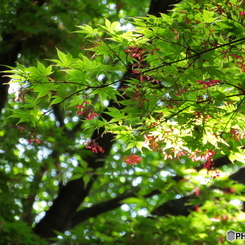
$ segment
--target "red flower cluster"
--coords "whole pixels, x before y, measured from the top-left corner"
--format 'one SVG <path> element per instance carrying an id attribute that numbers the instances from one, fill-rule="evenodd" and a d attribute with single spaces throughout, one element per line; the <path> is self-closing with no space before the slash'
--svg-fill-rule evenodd
<path id="1" fill-rule="evenodd" d="M 79 109 L 76 114 L 79 116 L 84 115 L 88 120 L 92 120 L 93 119 L 97 116 L 99 115 L 91 111 L 93 110 L 90 109 L 86 109 L 86 104 L 90 104 L 88 103 L 90 102 L 86 101 L 84 102 L 80 105 L 78 105 L 74 106 L 78 109 Z M 85 111 L 84 109 L 85 107 Z"/>
<path id="2" fill-rule="evenodd" d="M 87 115 L 87 119 L 90 120 L 94 119 L 97 115 L 98 117 L 98 114 L 91 112 L 90 111 Z"/>
<path id="3" fill-rule="evenodd" d="M 240 68 L 243 73 L 245 72 L 245 61 L 244 57 L 236 54 L 227 54 L 227 51 L 223 50 L 222 52 L 226 55 L 223 55 L 223 58 L 229 57 L 230 56 L 236 59 L 237 60 L 236 65 L 239 69 Z M 244 13 L 245 15 L 245 12 L 243 12 Z"/>
<path id="4" fill-rule="evenodd" d="M 141 107 L 142 107 L 144 101 L 145 102 L 149 102 L 149 100 L 148 99 L 144 99 L 140 92 L 141 91 L 138 91 L 134 89 L 135 92 L 133 96 L 135 97 L 130 100 L 135 101 L 137 101 L 138 99 L 139 103 L 138 106 Z"/>
<path id="5" fill-rule="evenodd" d="M 215 153 L 213 150 L 208 150 L 208 151 L 204 153 L 201 151 L 196 151 L 191 154 L 189 158 L 193 161 L 205 161 L 210 160 Z"/>
<path id="6" fill-rule="evenodd" d="M 230 131 L 230 133 L 231 133 L 233 138 L 235 141 L 239 141 L 240 139 L 239 134 L 240 136 L 240 134 L 239 130 L 238 130 L 234 128 L 233 127 Z"/>
<path id="7" fill-rule="evenodd" d="M 222 191 L 227 194 L 230 194 L 235 192 L 235 188 L 224 187 L 223 189 L 222 187 Z"/>
<path id="8" fill-rule="evenodd" d="M 34 134 L 34 130 L 32 130 L 29 128 L 21 126 L 17 126 L 17 128 L 19 131 L 23 136 L 23 138 L 27 139 L 28 141 L 28 143 L 32 143 L 35 142 L 39 144 L 41 144 L 41 140 L 37 139 L 41 137 L 41 136 L 35 133 Z"/>
<path id="9" fill-rule="evenodd" d="M 137 47 L 128 47 L 125 51 L 126 53 L 130 53 L 130 57 L 133 58 L 137 59 L 138 61 L 142 61 L 143 59 L 143 55 L 146 51 L 141 48 Z"/>
<path id="10" fill-rule="evenodd" d="M 35 142 L 39 144 L 42 142 L 38 139 L 31 139 L 27 141 L 30 143 Z"/>
<path id="11" fill-rule="evenodd" d="M 217 169 L 214 174 L 212 178 L 215 179 L 220 176 L 220 173 L 218 169 Z"/>
<path id="12" fill-rule="evenodd" d="M 82 115 L 84 113 L 83 110 L 85 107 L 84 103 L 85 104 L 90 104 L 88 103 L 90 102 L 86 101 L 84 102 L 80 105 L 76 105 L 75 107 L 80 110 L 77 111 L 77 115 Z"/>
<path id="13" fill-rule="evenodd" d="M 184 89 L 179 89 L 177 93 L 176 92 L 176 96 L 179 96 L 183 93 L 187 91 Z"/>
<path id="14" fill-rule="evenodd" d="M 201 192 L 200 189 L 196 188 L 194 188 L 195 192 L 195 195 L 198 196 L 199 196 Z"/>
<path id="15" fill-rule="evenodd" d="M 201 151 L 197 151 L 193 152 L 189 158 L 193 161 L 206 161 L 203 164 L 204 168 L 209 170 L 212 169 L 213 163 L 214 165 L 213 161 L 213 157 L 215 153 L 213 150 L 208 150 L 207 152 L 203 153 Z"/>
<path id="16" fill-rule="evenodd" d="M 148 143 L 151 150 L 156 151 L 161 150 L 161 148 L 158 143 L 160 143 L 158 139 L 156 139 L 158 138 L 150 135 L 144 135 L 145 141 L 147 143 Z"/>
<path id="17" fill-rule="evenodd" d="M 141 162 L 142 158 L 134 154 L 130 154 L 132 155 L 127 156 L 125 162 L 130 165 L 133 165 Z"/>
<path id="18" fill-rule="evenodd" d="M 243 57 L 242 56 L 234 55 L 236 54 L 233 55 L 231 56 L 235 58 L 239 61 L 236 63 L 237 67 L 241 69 L 244 74 L 245 70 L 245 61 Z"/>
<path id="19" fill-rule="evenodd" d="M 93 139 L 92 141 L 90 141 L 86 147 L 86 148 L 91 149 L 92 152 L 95 153 L 100 153 L 98 152 L 104 153 L 105 152 L 103 148 L 97 144 Z"/>
<path id="20" fill-rule="evenodd" d="M 220 80 L 214 80 L 206 81 L 202 81 L 198 80 L 197 82 L 204 85 L 203 86 L 204 89 L 208 87 L 216 85 L 218 83 L 220 83 Z"/>

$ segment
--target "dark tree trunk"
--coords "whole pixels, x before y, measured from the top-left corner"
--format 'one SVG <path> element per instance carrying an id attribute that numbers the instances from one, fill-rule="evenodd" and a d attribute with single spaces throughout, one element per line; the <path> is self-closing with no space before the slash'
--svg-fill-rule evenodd
<path id="1" fill-rule="evenodd" d="M 148 14 L 153 15 L 159 17 L 161 16 L 160 13 L 164 13 L 167 14 L 172 8 L 173 10 L 174 5 L 180 2 L 182 0 L 152 0 L 150 4 L 150 8 L 149 9 Z"/>
<path id="2" fill-rule="evenodd" d="M 16 30 L 15 26 L 14 26 L 10 24 L 8 27 L 5 27 L 6 30 L 1 33 L 0 34 L 2 38 L 1 42 L 0 43 L 0 116 L 5 105 L 8 97 L 8 91 L 9 85 L 5 85 L 10 81 L 10 78 L 6 77 L 4 77 L 3 71 L 9 70 L 3 65 L 6 65 L 14 67 L 16 63 L 18 56 L 22 49 L 23 38 L 23 34 Z M 37 4 L 40 8 L 45 2 L 45 0 L 38 0 L 34 3 Z M 21 8 L 16 11 L 19 15 L 26 10 Z M 30 2 L 34 2 L 34 1 L 35 0 L 30 0 Z"/>
<path id="3" fill-rule="evenodd" d="M 17 57 L 21 50 L 22 43 L 20 40 L 16 40 L 16 33 L 8 34 L 3 33 L 2 36 L 2 40 L 0 46 L 0 116 L 2 111 L 4 107 L 7 100 L 8 95 L 8 91 L 9 85 L 6 84 L 11 80 L 7 77 L 5 77 L 3 71 L 8 70 L 8 68 L 3 65 L 14 66 L 17 59 Z"/>

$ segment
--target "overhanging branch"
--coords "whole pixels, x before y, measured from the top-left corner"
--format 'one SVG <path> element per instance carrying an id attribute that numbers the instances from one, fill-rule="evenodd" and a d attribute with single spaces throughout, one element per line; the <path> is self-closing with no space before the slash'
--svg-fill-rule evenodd
<path id="1" fill-rule="evenodd" d="M 101 214 L 115 209 L 123 205 L 123 200 L 130 197 L 137 197 L 136 193 L 140 188 L 136 187 L 134 191 L 122 194 L 110 200 L 93 205 L 92 207 L 83 209 L 75 213 L 72 218 L 70 225 L 70 229 L 73 228 L 80 223 L 92 217 L 95 217 Z M 158 215 L 159 209 L 161 214 L 158 216 L 163 216 L 168 214 L 175 215 L 185 215 L 185 216 L 189 214 L 189 210 L 193 210 L 193 207 L 191 205 L 187 206 L 184 204 L 190 200 L 190 199 L 195 197 L 195 195 L 190 195 L 182 198 L 169 201 L 164 204 L 163 209 L 160 208 L 161 206 L 154 210 L 152 214 Z M 232 163 L 227 156 L 224 156 L 214 160 L 214 167 L 221 167 L 225 165 Z M 241 183 L 241 179 L 242 177 L 245 185 L 245 176 L 243 177 L 239 171 L 230 176 L 230 179 L 235 180 Z M 163 193 L 159 190 L 154 190 L 142 197 L 147 198 Z M 171 178 L 176 181 L 181 181 L 184 177 L 180 176 L 175 176 Z M 201 164 L 197 169 L 198 171 L 202 169 L 203 165 Z M 243 173 L 245 174 L 245 168 Z"/>
<path id="2" fill-rule="evenodd" d="M 152 213 L 154 215 L 161 216 L 172 215 L 176 216 L 180 215 L 187 216 L 190 212 L 194 210 L 196 208 L 192 205 L 185 205 L 190 202 L 191 199 L 198 198 L 195 194 L 190 194 L 192 195 L 181 197 L 181 198 L 168 201 L 156 208 Z M 229 176 L 229 179 L 236 181 L 241 184 L 245 185 L 245 167 L 244 167 L 242 168 L 241 168 L 236 172 Z M 210 190 L 212 189 L 216 187 L 212 186 L 211 185 Z"/>

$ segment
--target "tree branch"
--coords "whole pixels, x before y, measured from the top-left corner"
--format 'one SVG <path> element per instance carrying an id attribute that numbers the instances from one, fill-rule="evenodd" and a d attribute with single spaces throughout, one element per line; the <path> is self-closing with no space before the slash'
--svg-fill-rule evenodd
<path id="1" fill-rule="evenodd" d="M 190 202 L 191 199 L 198 198 L 195 194 L 190 194 L 192 195 L 181 197 L 181 198 L 168 201 L 158 207 L 154 210 L 153 210 L 151 214 L 159 216 L 173 215 L 176 216 L 180 215 L 187 216 L 190 212 L 194 210 L 194 206 L 192 205 L 186 205 L 186 203 Z M 236 172 L 229 176 L 229 179 L 236 181 L 241 184 L 245 185 L 245 167 L 244 167 L 242 168 L 241 168 Z M 211 185 L 210 190 L 216 187 L 212 186 Z"/>
<path id="2" fill-rule="evenodd" d="M 89 208 L 86 208 L 75 213 L 74 214 L 71 221 L 70 228 L 70 229 L 74 227 L 80 223 L 92 217 L 95 217 L 102 213 L 112 210 L 113 210 L 119 207 L 123 204 L 121 201 L 127 198 L 131 197 L 135 197 L 135 192 L 128 192 L 130 193 L 125 193 L 117 196 L 116 198 L 106 201 L 96 204 Z M 135 188 L 138 189 L 140 188 Z"/>
<path id="3" fill-rule="evenodd" d="M 123 200 L 129 197 L 134 197 L 136 196 L 135 192 L 140 188 L 135 188 L 134 192 L 125 193 L 118 196 L 111 200 L 96 204 L 89 208 L 84 209 L 77 212 L 73 215 L 70 225 L 70 229 L 74 227 L 80 223 L 92 217 L 95 217 L 103 213 L 117 208 L 123 205 Z M 182 198 L 169 201 L 164 207 L 165 215 L 169 212 L 173 215 L 188 215 L 188 209 L 193 209 L 193 207 L 184 205 L 187 201 L 196 195 L 190 195 Z M 214 160 L 214 167 L 220 167 L 232 163 L 227 156 L 225 156 Z M 154 195 L 160 194 L 162 192 L 159 190 L 155 190 L 143 196 L 145 198 L 151 197 Z M 175 176 L 171 178 L 176 181 L 180 181 L 184 178 L 181 176 Z M 233 180 L 235 175 L 236 177 L 238 172 L 229 177 Z M 202 169 L 204 165 L 200 165 L 197 169 L 198 171 Z M 156 208 L 152 213 L 156 215 L 155 211 L 158 212 Z M 238 176 L 242 176 L 239 173 Z M 234 178 L 237 180 L 240 178 Z M 245 182 L 245 175 L 244 180 Z"/>

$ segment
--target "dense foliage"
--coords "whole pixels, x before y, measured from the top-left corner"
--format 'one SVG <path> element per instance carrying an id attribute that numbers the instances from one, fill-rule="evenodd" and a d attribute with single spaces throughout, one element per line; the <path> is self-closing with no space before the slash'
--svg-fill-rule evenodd
<path id="1" fill-rule="evenodd" d="M 57 48 L 57 59 L 37 60 L 33 67 L 19 62 L 16 67 L 7 66 L 10 70 L 5 71 L 16 91 L 11 97 L 7 109 L 4 113 L 4 127 L 1 132 L 2 139 L 1 182 L 1 220 L 0 229 L 6 242 L 13 241 L 17 244 L 35 244 L 29 227 L 34 226 L 33 231 L 42 238 L 57 239 L 56 244 L 226 244 L 225 234 L 227 230 L 244 231 L 243 197 L 245 180 L 243 168 L 238 169 L 244 162 L 244 147 L 245 135 L 244 120 L 245 70 L 244 27 L 245 15 L 243 1 L 189 1 L 180 2 L 168 15 L 132 18 L 131 30 L 119 22 L 113 22 L 108 19 L 96 26 L 88 25 L 78 25 L 76 42 L 81 42 L 80 53 L 76 54 Z M 17 237 L 9 237 L 13 232 Z"/>

